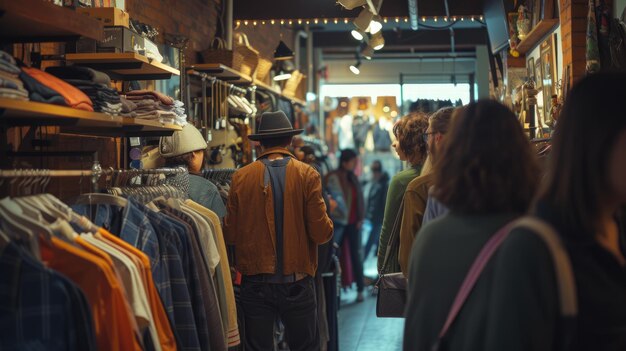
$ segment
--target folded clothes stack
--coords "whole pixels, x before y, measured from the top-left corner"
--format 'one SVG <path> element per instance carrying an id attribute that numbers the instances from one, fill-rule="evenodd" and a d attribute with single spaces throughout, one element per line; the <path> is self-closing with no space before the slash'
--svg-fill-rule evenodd
<path id="1" fill-rule="evenodd" d="M 20 77 L 29 93 L 30 100 L 40 102 L 69 106 L 86 111 L 94 111 L 91 99 L 84 93 L 72 85 L 48 73 L 35 68 L 23 67 Z"/>
<path id="2" fill-rule="evenodd" d="M 104 73 L 89 68 L 76 66 L 62 66 L 57 67 L 48 67 L 46 70 L 47 72 L 65 80 L 86 94 L 92 100 L 95 111 L 106 113 L 112 115 L 118 115 L 122 113 L 122 104 L 118 92 L 110 87 L 111 82 L 109 76 Z"/>
<path id="3" fill-rule="evenodd" d="M 176 113 L 177 117 L 175 123 L 176 124 L 182 126 L 186 125 L 187 123 L 187 116 L 185 112 L 184 105 L 185 104 L 181 101 L 177 100 L 174 103 L 174 108 L 173 112 Z"/>
<path id="4" fill-rule="evenodd" d="M 129 100 L 124 96 L 120 96 L 121 104 L 122 102 L 122 107 L 121 116 L 125 117 L 134 118 L 137 116 L 136 111 L 138 107 L 133 101 Z"/>
<path id="5" fill-rule="evenodd" d="M 27 90 L 25 90 L 23 83 L 19 78 L 19 74 L 21 71 L 17 65 L 13 57 L 4 51 L 0 51 L 0 98 L 7 98 L 19 100 L 29 100 L 29 95 Z"/>
<path id="6" fill-rule="evenodd" d="M 175 123 L 179 117 L 175 112 L 175 101 L 170 97 L 154 91 L 144 90 L 135 90 L 127 93 L 126 98 L 138 107 L 133 111 L 136 118 L 153 120 L 157 120 L 163 123 Z"/>

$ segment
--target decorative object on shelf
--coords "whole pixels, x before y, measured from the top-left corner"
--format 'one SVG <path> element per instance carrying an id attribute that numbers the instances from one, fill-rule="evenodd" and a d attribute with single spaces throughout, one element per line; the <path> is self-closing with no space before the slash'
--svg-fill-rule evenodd
<path id="1" fill-rule="evenodd" d="M 531 28 L 533 28 L 539 24 L 539 23 L 542 19 L 544 0 L 528 0 L 531 1 L 529 13 L 531 14 Z"/>
<path id="2" fill-rule="evenodd" d="M 519 51 L 517 50 L 518 42 L 519 44 L 517 25 L 517 12 L 512 12 L 507 15 L 508 22 L 509 38 L 510 54 L 514 57 L 519 57 Z"/>
<path id="3" fill-rule="evenodd" d="M 203 51 L 201 55 L 204 63 L 217 63 L 222 64 L 235 70 L 239 71 L 242 65 L 244 59 L 243 55 L 240 51 L 236 50 L 228 50 L 225 42 L 221 37 L 216 37 L 212 42 L 210 48 Z"/>
<path id="4" fill-rule="evenodd" d="M 259 56 L 258 66 L 257 67 L 254 78 L 266 83 L 269 83 L 269 74 L 273 65 L 273 61 L 270 59 L 266 58 L 262 56 Z"/>
<path id="5" fill-rule="evenodd" d="M 529 18 L 528 19 L 528 14 L 526 6 L 520 5 L 518 9 L 518 14 L 517 23 L 518 37 L 520 40 L 524 40 L 531 29 L 531 22 Z"/>
<path id="6" fill-rule="evenodd" d="M 557 94 L 553 94 L 551 98 L 551 107 L 549 112 L 549 116 L 550 118 L 547 122 L 547 124 L 551 126 L 552 128 L 556 128 L 556 125 L 561 112 L 562 106 L 560 102 Z"/>
<path id="7" fill-rule="evenodd" d="M 259 60 L 259 52 L 250 45 L 247 35 L 242 33 L 238 33 L 235 35 L 236 39 L 236 44 L 234 50 L 241 54 L 243 60 L 241 66 L 238 70 L 243 74 L 249 76 L 253 76 L 258 64 Z"/>

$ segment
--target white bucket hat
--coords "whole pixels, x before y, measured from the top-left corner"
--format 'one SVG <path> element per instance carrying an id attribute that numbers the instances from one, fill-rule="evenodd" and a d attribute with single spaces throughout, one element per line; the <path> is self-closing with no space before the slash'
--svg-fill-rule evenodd
<path id="1" fill-rule="evenodd" d="M 172 136 L 165 137 L 161 137 L 159 144 L 159 152 L 162 157 L 169 158 L 179 156 L 187 153 L 206 149 L 208 146 L 201 133 L 191 124 L 186 124 L 181 131 L 174 132 Z"/>

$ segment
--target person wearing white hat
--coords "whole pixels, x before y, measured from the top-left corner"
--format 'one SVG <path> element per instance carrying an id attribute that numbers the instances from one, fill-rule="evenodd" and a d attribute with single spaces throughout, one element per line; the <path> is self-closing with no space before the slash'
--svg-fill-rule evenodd
<path id="1" fill-rule="evenodd" d="M 195 202 L 213 211 L 222 219 L 226 214 L 226 208 L 217 188 L 215 184 L 202 177 L 202 170 L 204 163 L 205 155 L 208 145 L 199 131 L 192 124 L 186 124 L 181 131 L 174 132 L 172 136 L 162 137 L 159 144 L 159 151 L 161 155 L 166 161 L 166 166 L 171 167 L 175 167 L 182 166 L 187 168 L 189 172 L 181 178 L 175 180 L 177 186 L 181 187 L 183 191 L 188 193 L 189 198 Z"/>

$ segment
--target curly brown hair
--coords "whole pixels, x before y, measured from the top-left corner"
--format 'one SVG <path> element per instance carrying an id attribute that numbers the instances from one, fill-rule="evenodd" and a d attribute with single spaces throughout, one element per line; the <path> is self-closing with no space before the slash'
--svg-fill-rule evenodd
<path id="1" fill-rule="evenodd" d="M 404 152 L 408 159 L 412 163 L 418 163 L 423 162 L 426 157 L 427 151 L 427 144 L 423 136 L 427 131 L 429 124 L 427 115 L 420 112 L 413 112 L 408 115 L 403 117 L 396 122 L 393 129 L 393 132 L 398 141 L 400 149 Z"/>
<path id="2" fill-rule="evenodd" d="M 488 100 L 470 104 L 454 115 L 447 138 L 443 145 L 441 156 L 434 165 L 435 183 L 434 196 L 453 211 L 469 214 L 523 213 L 528 210 L 538 185 L 539 171 L 536 159 L 529 142 L 513 112 L 500 103 Z"/>

